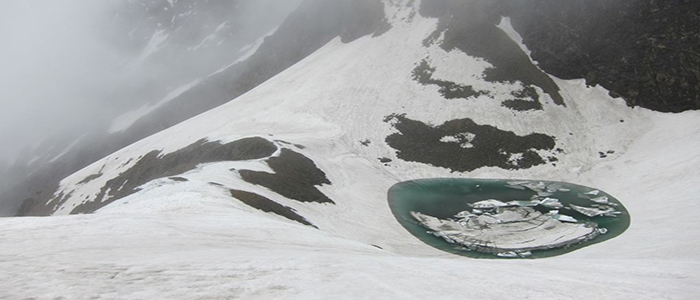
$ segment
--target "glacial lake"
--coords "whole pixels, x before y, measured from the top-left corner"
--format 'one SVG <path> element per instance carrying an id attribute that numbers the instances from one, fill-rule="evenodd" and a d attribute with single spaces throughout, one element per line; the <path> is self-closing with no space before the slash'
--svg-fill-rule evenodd
<path id="1" fill-rule="evenodd" d="M 599 189 L 563 182 L 532 180 L 454 179 L 424 179 L 398 183 L 388 191 L 388 200 L 391 210 L 398 222 L 417 238 L 431 246 L 450 253 L 474 258 L 497 259 L 501 258 L 493 253 L 483 252 L 446 239 L 417 220 L 415 212 L 456 224 L 460 224 L 456 215 L 462 212 L 472 218 L 483 216 L 480 209 L 477 216 L 470 212 L 476 212 L 474 204 L 485 200 L 494 199 L 506 203 L 526 203 L 528 207 L 518 207 L 542 216 L 573 218 L 573 222 L 566 222 L 567 226 L 580 226 L 590 230 L 598 228 L 594 237 L 565 246 L 549 249 L 538 249 L 527 252 L 527 258 L 540 258 L 556 256 L 611 239 L 623 233 L 630 226 L 630 215 L 622 204 L 612 196 Z M 608 212 L 604 215 L 593 215 L 604 210 Z M 528 203 L 544 203 L 548 205 L 536 205 Z M 483 214 L 491 218 L 488 212 Z"/>

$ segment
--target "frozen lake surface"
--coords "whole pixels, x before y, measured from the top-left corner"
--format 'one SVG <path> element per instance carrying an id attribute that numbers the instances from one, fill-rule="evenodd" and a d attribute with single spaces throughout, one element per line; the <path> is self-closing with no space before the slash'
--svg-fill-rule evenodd
<path id="1" fill-rule="evenodd" d="M 612 196 L 598 189 L 562 182 L 525 180 L 457 179 L 426 179 L 399 183 L 389 190 L 389 203 L 394 216 L 410 232 L 425 243 L 441 250 L 460 255 L 476 258 L 540 258 L 560 255 L 613 238 L 621 234 L 630 226 L 630 216 L 624 206 Z"/>

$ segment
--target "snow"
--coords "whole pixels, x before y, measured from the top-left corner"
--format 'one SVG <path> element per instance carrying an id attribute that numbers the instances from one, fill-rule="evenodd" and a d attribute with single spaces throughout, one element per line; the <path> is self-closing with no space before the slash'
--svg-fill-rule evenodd
<path id="1" fill-rule="evenodd" d="M 137 109 L 128 112 L 119 116 L 113 120 L 108 131 L 110 133 L 122 132 L 129 128 L 137 121 L 142 118 L 147 116 L 154 111 L 200 83 L 210 77 L 221 72 L 230 67 L 247 59 L 255 53 L 262 44 L 265 38 L 266 37 L 273 34 L 277 28 L 276 28 L 265 35 L 256 40 L 253 44 L 246 46 L 241 49 L 241 55 L 232 63 L 201 79 L 197 79 L 181 86 L 171 91 L 163 98 L 157 102 L 152 104 L 147 104 Z M 190 50 L 195 50 L 208 41 L 206 37 L 202 42 L 202 43 Z M 216 32 L 225 27 L 226 21 L 217 27 Z M 216 35 L 210 35 L 212 40 Z"/>
<path id="2" fill-rule="evenodd" d="M 112 123 L 108 131 L 110 133 L 122 132 L 132 126 L 135 122 L 151 113 L 168 102 L 176 98 L 193 87 L 199 84 L 202 81 L 198 79 L 183 85 L 171 91 L 163 98 L 157 102 L 152 104 L 147 104 L 135 110 L 126 113 L 117 117 Z"/>
<path id="3" fill-rule="evenodd" d="M 82 136 L 76 139 L 68 145 L 65 149 L 55 156 L 49 160 L 49 163 L 52 163 L 56 161 L 62 157 L 66 154 L 78 144 L 85 136 L 85 135 Z"/>
<path id="4" fill-rule="evenodd" d="M 515 41 L 520 47 L 531 59 L 533 63 L 537 64 L 537 61 L 532 60 L 531 56 L 531 52 L 526 46 L 523 41 L 522 37 L 512 26 L 511 21 L 509 17 L 502 17 L 500 23 L 496 26 L 509 36 L 511 40 Z"/>
<path id="5" fill-rule="evenodd" d="M 254 42 L 241 48 L 238 53 L 242 53 L 235 61 L 221 68 L 214 73 L 215 74 L 222 72 L 227 69 L 237 64 L 246 60 L 252 56 L 259 48 L 263 43 L 265 39 L 275 33 L 279 27 L 276 27 L 263 36 L 259 38 Z"/>
<path id="6" fill-rule="evenodd" d="M 485 83 L 478 75 L 486 63 L 456 50 L 447 52 L 436 45 L 424 48 L 421 41 L 437 27 L 437 21 L 416 15 L 412 22 L 400 21 L 406 7 L 386 5 L 393 29 L 380 37 L 364 37 L 345 45 L 337 38 L 310 56 L 235 100 L 131 145 L 62 180 L 61 190 L 75 193 L 51 218 L 0 218 L 0 298 L 68 298 L 153 299 L 230 298 L 263 299 L 452 298 L 511 299 L 515 298 L 692 299 L 700 292 L 700 250 L 700 211 L 691 208 L 700 191 L 700 111 L 666 114 L 627 106 L 623 100 L 611 98 L 603 87 L 588 87 L 583 80 L 554 80 L 559 86 L 567 107 L 556 105 L 544 94 L 542 111 L 514 112 L 493 99 L 443 100 L 436 87 L 419 85 L 410 77 L 414 66 L 428 56 L 438 78 L 505 93 L 518 88 L 518 84 Z M 595 187 L 622 201 L 633 219 L 630 228 L 619 237 L 554 258 L 531 260 L 475 260 L 443 253 L 418 241 L 395 220 L 386 202 L 386 191 L 395 183 L 406 180 L 436 177 L 468 177 L 555 180 Z M 287 199 L 267 189 L 245 183 L 230 168 L 270 169 L 261 161 L 209 163 L 183 175 L 188 183 L 160 179 L 145 185 L 143 191 L 120 200 L 91 215 L 66 216 L 75 205 L 93 200 L 104 184 L 135 164 L 139 157 L 155 149 L 170 153 L 205 138 L 227 142 L 254 135 L 304 145 L 305 149 L 292 149 L 310 158 L 326 173 L 332 184 L 318 187 L 338 205 L 303 203 Z M 432 125 L 463 117 L 522 135 L 537 132 L 557 137 L 557 146 L 566 150 L 555 166 L 543 165 L 520 171 L 488 167 L 465 173 L 397 159 L 395 152 L 383 140 L 396 131 L 382 119 L 392 113 L 405 113 L 409 117 Z M 226 187 L 254 192 L 295 209 L 320 231 L 246 206 L 226 194 Z M 102 176 L 81 186 L 76 184 L 104 167 Z M 603 160 L 596 154 L 602 150 L 615 150 L 617 155 Z M 394 160 L 387 166 L 378 162 L 379 156 Z M 225 188 L 211 186 L 210 181 L 224 184 Z M 370 139 L 368 147 L 359 143 Z"/>
<path id="7" fill-rule="evenodd" d="M 150 56 L 160 50 L 162 47 L 163 42 L 167 39 L 169 35 L 167 34 L 165 29 L 159 29 L 154 32 L 150 38 L 147 44 L 144 48 L 139 56 L 135 61 L 134 65 L 140 65 L 144 61 Z"/>
<path id="8" fill-rule="evenodd" d="M 208 35 L 198 44 L 187 48 L 188 51 L 195 51 L 204 46 L 209 42 L 214 40 L 218 37 L 217 33 L 221 30 L 225 28 L 228 21 L 221 23 L 214 31 L 214 32 Z M 216 45 L 220 45 L 223 41 L 223 39 L 219 37 L 219 41 L 217 41 Z"/>

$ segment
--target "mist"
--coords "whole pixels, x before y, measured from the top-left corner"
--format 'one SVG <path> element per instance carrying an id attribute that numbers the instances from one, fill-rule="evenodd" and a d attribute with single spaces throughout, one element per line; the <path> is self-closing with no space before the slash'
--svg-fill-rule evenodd
<path id="1" fill-rule="evenodd" d="M 134 66 L 133 61 L 143 49 L 146 36 L 129 41 L 126 36 L 136 30 L 133 20 L 120 18 L 138 4 L 121 1 L 66 0 L 62 1 L 12 0 L 4 2 L 5 8 L 0 14 L 0 39 L 4 42 L 0 52 L 0 63 L 3 67 L 0 71 L 0 140 L 12 141 L 0 149 L 0 159 L 11 160 L 27 147 L 37 146 L 43 139 L 60 137 L 75 138 L 84 132 L 104 126 L 105 120 L 111 120 L 126 110 L 134 108 L 145 102 L 158 101 L 158 90 L 174 85 L 191 76 L 181 73 L 203 63 L 182 61 L 179 66 L 173 66 L 167 59 L 155 62 L 148 62 Z M 297 5 L 296 1 L 249 1 L 244 1 L 240 8 L 249 11 L 237 25 L 255 27 L 262 14 L 267 14 L 268 18 L 279 18 Z M 190 31 L 205 30 L 219 24 L 207 24 L 204 17 L 205 22 L 198 24 L 187 24 Z M 208 53 L 203 59 L 215 60 L 221 55 Z M 173 67 L 179 71 L 176 79 L 171 75 Z M 167 47 L 189 46 L 170 43 Z M 235 49 L 223 49 L 235 54 Z M 147 25 L 149 18 L 141 21 Z"/>
<path id="2" fill-rule="evenodd" d="M 76 0 L 7 0 L 0 14 L 0 67 L 0 139 L 5 147 L 0 147 L 0 194 L 50 162 L 74 142 L 82 138 L 82 143 L 89 142 L 91 136 L 106 136 L 112 120 L 147 104 L 157 102 L 174 89 L 184 84 L 203 77 L 239 58 L 243 49 L 280 24 L 301 0 L 248 0 L 211 2 L 199 0 L 111 1 Z M 159 33 L 165 38 L 153 52 L 153 40 Z M 3 212 L 4 199 L 0 199 L 0 216 Z M 39 156 L 41 163 L 33 163 Z"/>
<path id="3" fill-rule="evenodd" d="M 105 45 L 104 38 L 96 30 L 96 24 L 111 7 L 111 3 L 100 1 L 61 1 L 13 0 L 4 3 L 6 7 L 0 14 L 0 37 L 4 44 L 0 51 L 0 63 L 3 67 L 0 71 L 0 140 L 13 141 L 0 149 L 0 157 L 10 159 L 16 156 L 21 149 L 48 137 L 79 131 L 88 124 L 106 117 L 114 104 L 105 96 L 111 87 L 117 86 L 120 74 L 113 71 L 119 69 L 120 59 L 119 52 Z"/>

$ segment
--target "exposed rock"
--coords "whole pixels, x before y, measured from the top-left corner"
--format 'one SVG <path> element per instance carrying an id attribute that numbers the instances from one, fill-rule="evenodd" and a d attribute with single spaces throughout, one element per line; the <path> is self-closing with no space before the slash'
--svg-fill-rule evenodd
<path id="1" fill-rule="evenodd" d="M 692 109 L 700 109 L 700 53 L 697 49 L 700 44 L 700 2 L 688 0 L 630 0 L 626 1 L 608 0 L 511 0 L 502 15 L 511 16 L 514 28 L 519 32 L 541 68 L 551 74 L 564 79 L 584 78 L 589 85 L 599 84 L 609 90 L 612 95 L 624 98 L 630 106 L 639 106 L 663 112 L 679 112 Z"/>
<path id="2" fill-rule="evenodd" d="M 66 154 L 66 158 L 50 165 L 13 187 L 8 187 L 0 196 L 3 201 L 12 202 L 36 201 L 30 207 L 47 204 L 38 202 L 52 198 L 54 194 L 47 194 L 57 189 L 60 180 L 102 158 L 139 140 L 227 102 L 247 92 L 303 59 L 338 36 L 346 43 L 364 36 L 377 36 L 388 30 L 390 26 L 385 19 L 384 6 L 380 0 L 305 0 L 296 11 L 290 14 L 273 35 L 267 37 L 256 53 L 246 60 L 234 66 L 214 75 L 160 107 L 146 118 L 139 119 L 127 131 L 108 134 L 101 132 L 91 135 L 73 151 Z M 211 3 L 215 8 L 212 13 L 218 19 L 233 3 Z M 162 6 L 152 11 L 160 18 L 171 20 L 166 16 L 170 12 L 157 15 Z M 18 215 L 25 215 L 29 212 L 26 204 Z M 166 2 L 162 1 L 153 5 L 170 5 Z M 236 20 L 227 21 L 235 28 Z"/>
<path id="3" fill-rule="evenodd" d="M 274 213 L 278 215 L 311 227 L 318 228 L 303 217 L 297 214 L 293 208 L 286 206 L 280 204 L 260 195 L 254 193 L 238 190 L 234 190 L 230 190 L 231 195 L 247 205 L 262 211 Z"/>
<path id="4" fill-rule="evenodd" d="M 435 42 L 440 35 L 444 32 L 444 39 L 440 46 L 447 51 L 458 49 L 470 55 L 482 58 L 495 67 L 486 70 L 484 79 L 495 82 L 511 82 L 520 81 L 527 87 L 538 86 L 553 99 L 556 104 L 564 105 L 563 99 L 559 92 L 559 88 L 550 77 L 533 64 L 527 54 L 506 34 L 496 26 L 500 22 L 501 16 L 499 8 L 501 1 L 473 0 L 426 0 L 421 2 L 420 12 L 423 16 L 439 18 L 438 28 L 424 43 L 429 44 Z M 518 108 L 525 109 L 526 107 L 509 103 L 508 105 Z"/>
<path id="5" fill-rule="evenodd" d="M 439 87 L 439 91 L 445 99 L 465 99 L 474 98 L 483 95 L 489 95 L 488 91 L 477 91 L 471 86 L 467 86 L 444 80 L 433 79 L 433 73 L 435 72 L 435 68 L 431 66 L 425 58 L 413 71 L 413 79 L 418 82 L 424 85 L 435 85 Z"/>
<path id="6" fill-rule="evenodd" d="M 140 158 L 133 166 L 116 177 L 108 180 L 94 200 L 77 206 L 71 211 L 72 214 L 85 213 L 91 213 L 119 199 L 132 194 L 138 191 L 138 187 L 154 179 L 178 175 L 193 169 L 199 164 L 212 162 L 257 159 L 271 156 L 278 148 L 264 138 L 254 137 L 239 140 L 226 144 L 202 140 L 174 152 L 164 155 L 159 151 L 153 151 Z M 58 197 L 53 196 L 59 186 L 55 186 L 53 190 L 49 190 L 34 198 L 26 200 L 18 215 L 48 215 L 52 213 L 69 198 L 60 193 Z"/>
<path id="7" fill-rule="evenodd" d="M 403 160 L 424 163 L 439 167 L 443 167 L 459 172 L 470 171 L 483 167 L 489 166 L 507 169 L 522 169 L 546 163 L 545 160 L 534 150 L 552 150 L 555 146 L 555 139 L 547 135 L 535 133 L 524 136 L 519 136 L 512 132 L 505 131 L 489 125 L 478 125 L 470 119 L 464 119 L 452 120 L 437 126 L 431 126 L 418 121 L 409 119 L 404 115 L 390 115 L 385 121 L 394 121 L 393 125 L 399 132 L 386 137 L 387 144 L 397 150 L 397 157 Z M 465 147 L 459 143 L 448 143 L 441 141 L 445 136 L 454 136 L 467 132 L 474 136 L 469 143 L 472 147 Z M 516 161 L 511 160 L 514 154 L 520 155 Z"/>
<path id="8" fill-rule="evenodd" d="M 239 173 L 245 181 L 265 187 L 285 197 L 302 202 L 335 203 L 329 198 L 315 187 L 324 184 L 331 184 L 325 173 L 316 166 L 312 160 L 301 154 L 285 148 L 281 152 L 279 156 L 270 158 L 267 161 L 268 165 L 273 169 L 274 173 L 245 170 L 240 170 Z"/>
<path id="9" fill-rule="evenodd" d="M 86 184 L 102 176 L 103 175 L 102 173 L 98 173 L 96 174 L 90 175 L 85 178 L 79 182 L 77 183 L 80 184 Z"/>

